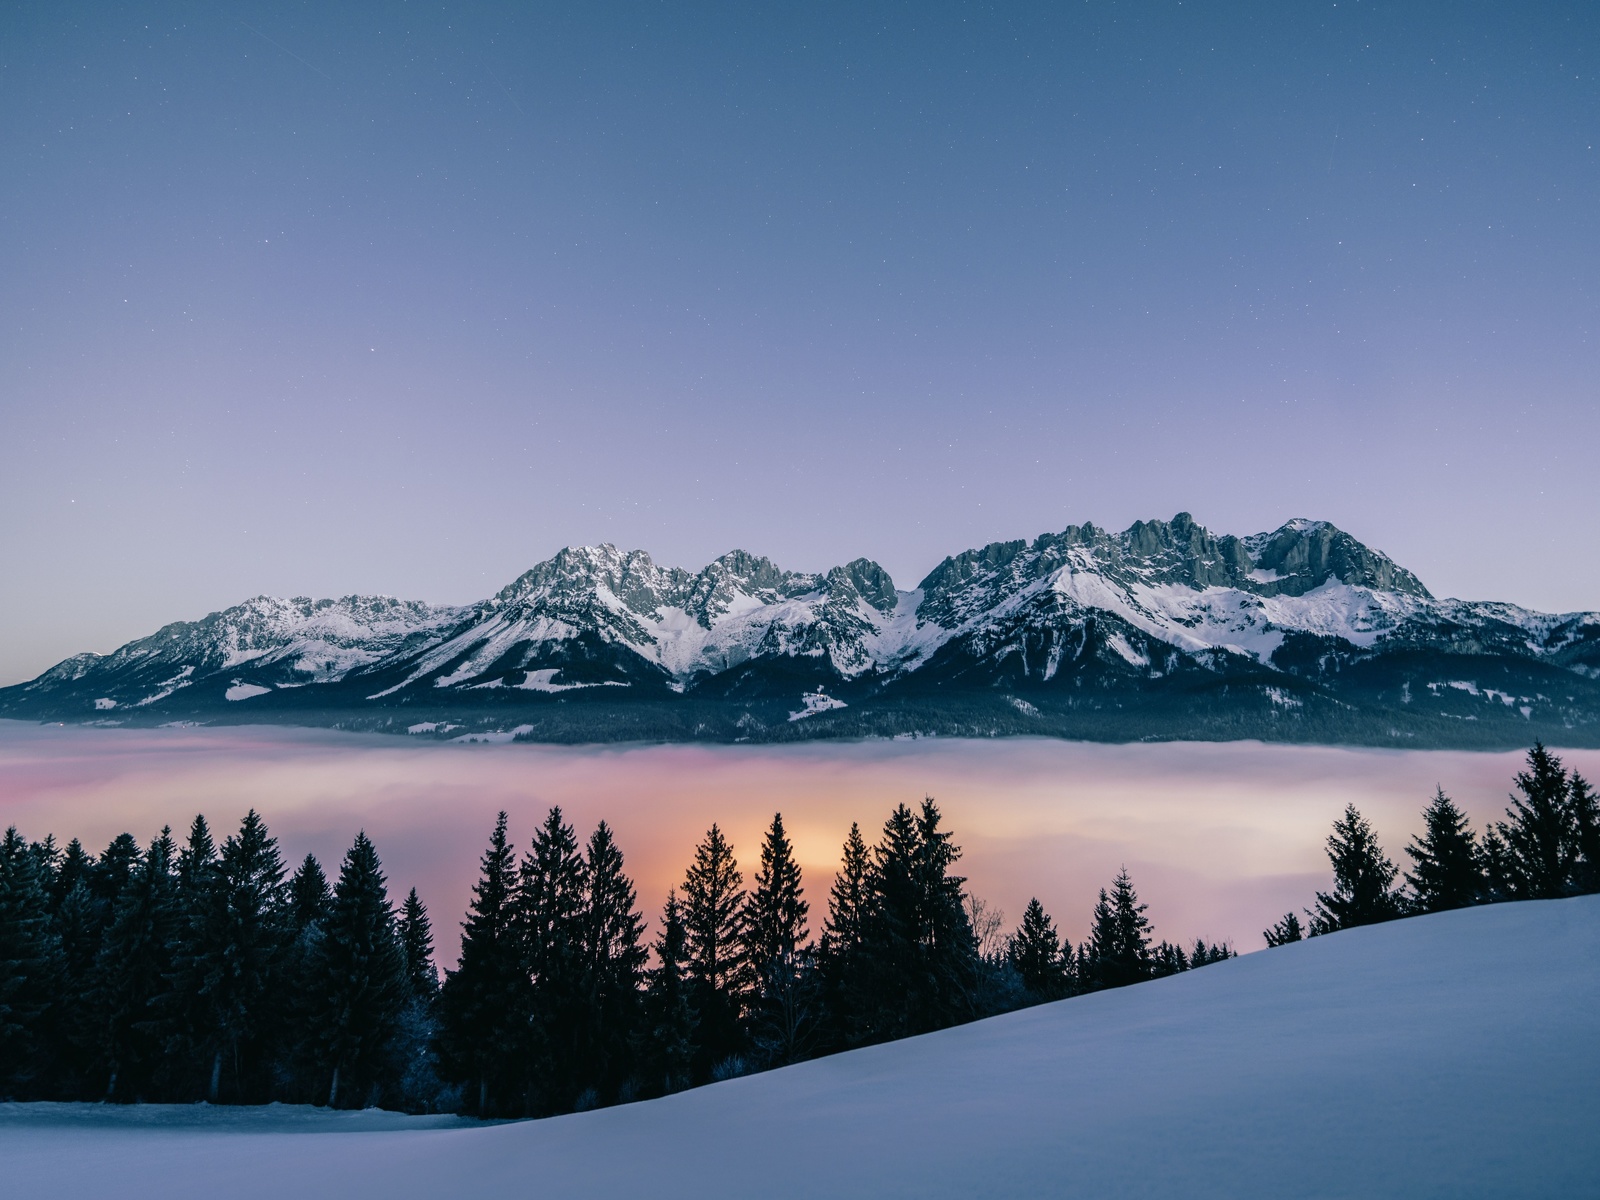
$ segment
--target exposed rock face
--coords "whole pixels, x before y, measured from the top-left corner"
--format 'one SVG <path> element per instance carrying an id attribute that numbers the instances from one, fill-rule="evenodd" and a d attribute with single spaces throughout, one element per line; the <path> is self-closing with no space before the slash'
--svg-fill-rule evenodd
<path id="1" fill-rule="evenodd" d="M 370 596 L 318 601 L 259 598 L 195 622 L 174 624 L 105 656 L 79 655 L 0 695 L 0 715 L 103 720 L 287 719 L 388 728 L 415 715 L 460 716 L 457 727 L 526 717 L 531 735 L 737 737 L 902 732 L 1049 732 L 1081 737 L 1278 736 L 1320 741 L 1401 739 L 1401 744 L 1516 744 L 1545 729 L 1566 743 L 1600 738 L 1600 616 L 1535 614 L 1510 605 L 1435 599 L 1413 574 L 1329 523 L 1299 520 L 1248 538 L 1214 534 L 1183 513 L 1112 533 L 1087 523 L 1026 541 L 998 542 L 944 559 L 914 590 L 901 592 L 878 564 L 861 558 L 819 574 L 785 571 L 767 559 L 736 549 L 693 574 L 611 546 L 567 548 L 480 603 L 451 609 Z"/>

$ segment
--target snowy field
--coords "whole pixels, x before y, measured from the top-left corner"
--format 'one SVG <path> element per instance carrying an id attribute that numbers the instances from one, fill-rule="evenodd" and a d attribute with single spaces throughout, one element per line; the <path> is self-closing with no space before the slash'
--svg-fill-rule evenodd
<path id="1" fill-rule="evenodd" d="M 1124 990 L 1100 993 L 646 1103 L 542 1121 L 473 1126 L 456 1120 L 287 1108 L 0 1106 L 0 1153 L 8 1195 L 35 1197 L 292 1197 L 675 1196 L 1516 1197 L 1596 1195 L 1600 1161 L 1600 896 L 1477 908 L 1336 934 Z"/>

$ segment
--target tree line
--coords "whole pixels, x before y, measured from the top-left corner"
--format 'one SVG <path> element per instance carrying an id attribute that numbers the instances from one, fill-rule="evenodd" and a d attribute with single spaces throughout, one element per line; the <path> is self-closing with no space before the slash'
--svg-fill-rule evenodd
<path id="1" fill-rule="evenodd" d="M 1456 803 L 1439 788 L 1423 813 L 1424 830 L 1404 848 L 1412 867 L 1405 873 L 1385 854 L 1370 824 L 1351 803 L 1335 823 L 1326 846 L 1335 881 L 1331 892 L 1317 892 L 1305 926 L 1292 910 L 1262 935 L 1271 947 L 1338 930 L 1410 916 L 1508 900 L 1547 899 L 1600 892 L 1600 803 L 1592 786 L 1575 769 L 1569 772 L 1560 759 L 1538 742 L 1527 754 L 1526 769 L 1517 774 L 1505 819 L 1489 823 L 1480 837 Z"/>
<path id="2" fill-rule="evenodd" d="M 1035 898 L 1012 934 L 953 870 L 961 854 L 933 800 L 894 809 L 871 847 L 853 824 L 815 937 L 810 902 L 780 813 L 767 828 L 749 887 L 723 830 L 713 824 L 666 903 L 651 943 L 618 842 L 603 820 L 584 843 L 554 807 L 518 856 L 501 812 L 490 838 L 462 931 L 458 966 L 438 977 L 427 910 L 414 890 L 396 907 L 373 843 L 358 833 L 331 885 L 314 855 L 289 872 L 261 816 L 252 810 L 219 847 L 201 815 L 180 846 L 166 828 L 145 847 L 122 833 L 97 857 L 79 843 L 27 842 L 13 827 L 0 842 L 0 1098 L 237 1103 L 292 1102 L 505 1116 L 546 1115 L 658 1095 L 722 1078 L 936 1029 L 1044 1001 L 1184 971 L 1232 956 L 1226 945 L 1158 943 L 1126 870 L 1100 893 L 1084 943 L 1066 941 Z"/>

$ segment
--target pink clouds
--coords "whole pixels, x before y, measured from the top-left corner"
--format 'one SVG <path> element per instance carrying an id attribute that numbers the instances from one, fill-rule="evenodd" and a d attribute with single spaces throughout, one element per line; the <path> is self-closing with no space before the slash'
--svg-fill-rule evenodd
<path id="1" fill-rule="evenodd" d="M 1232 743 L 1113 746 L 1040 740 L 819 743 L 785 747 L 661 746 L 594 747 L 470 746 L 267 727 L 141 731 L 45 727 L 0 721 L 0 821 L 33 836 L 80 837 L 95 849 L 126 828 L 144 841 L 165 822 L 180 831 L 201 810 L 221 835 L 252 805 L 263 813 L 291 862 L 310 851 L 332 867 L 360 827 L 378 844 L 395 892 L 416 885 L 433 914 L 442 959 L 454 957 L 456 931 L 495 812 L 504 807 L 519 846 L 551 804 L 560 804 L 583 837 L 602 816 L 615 828 L 649 916 L 680 877 L 696 840 L 713 820 L 726 828 L 749 875 L 761 829 L 781 809 L 803 865 L 816 928 L 842 840 L 855 819 L 870 840 L 893 805 L 935 795 L 965 852 L 960 864 L 974 890 L 1015 918 L 1035 893 L 1071 937 L 1081 938 L 1095 891 L 1126 863 L 1162 937 L 1229 939 L 1245 951 L 1260 946 L 1259 930 L 1287 909 L 1303 907 L 1327 873 L 1321 845 L 1332 819 L 1352 800 L 1374 821 L 1391 856 L 1398 857 L 1437 781 L 1479 822 L 1502 812 L 1519 754 L 1404 752 Z M 1590 777 L 1600 777 L 1600 751 L 1566 753 Z"/>

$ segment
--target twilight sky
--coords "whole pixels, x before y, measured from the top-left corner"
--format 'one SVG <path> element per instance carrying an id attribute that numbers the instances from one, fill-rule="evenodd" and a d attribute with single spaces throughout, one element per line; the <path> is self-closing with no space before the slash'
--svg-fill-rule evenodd
<path id="1" fill-rule="evenodd" d="M 812 571 L 865 553 L 909 587 L 947 552 L 1089 520 L 1112 527 L 1185 509 L 1216 530 L 1248 534 L 1297 515 L 1327 518 L 1395 556 L 1437 592 L 1556 609 L 1599 608 L 1600 428 L 1600 6 L 1578 3 L 886 5 L 133 3 L 0 6 L 0 684 L 256 594 L 382 592 L 441 602 L 481 598 L 565 544 L 609 540 L 691 569 L 737 545 Z"/>

